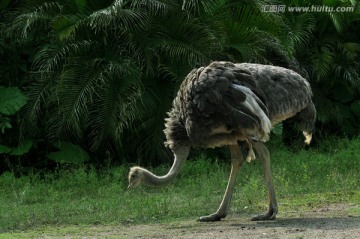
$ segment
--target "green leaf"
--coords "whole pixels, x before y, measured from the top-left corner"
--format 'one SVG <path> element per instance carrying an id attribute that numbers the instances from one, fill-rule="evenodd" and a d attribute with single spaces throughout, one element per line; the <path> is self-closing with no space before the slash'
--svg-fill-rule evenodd
<path id="1" fill-rule="evenodd" d="M 314 54 L 313 55 L 312 63 L 313 65 L 313 71 L 315 75 L 315 76 L 319 81 L 322 79 L 326 78 L 330 74 L 334 64 L 335 55 L 333 52 L 326 48 L 325 48 L 320 51 Z"/>
<path id="2" fill-rule="evenodd" d="M 52 23 L 52 25 L 54 29 L 57 33 L 59 37 L 60 40 L 62 41 L 68 38 L 73 34 L 76 28 L 76 25 L 80 19 L 79 18 L 78 16 L 69 16 L 61 15 L 55 19 Z"/>
<path id="3" fill-rule="evenodd" d="M 10 123 L 10 119 L 9 117 L 5 117 L 0 115 L 0 125 L 1 133 L 5 134 L 3 133 L 5 133 L 5 129 L 9 129 L 13 127 L 12 126 Z"/>
<path id="4" fill-rule="evenodd" d="M 46 156 L 50 159 L 55 161 L 59 163 L 67 163 L 80 164 L 84 162 L 89 160 L 90 158 L 86 151 L 84 150 L 79 146 L 66 142 L 58 142 L 60 143 L 54 144 L 55 148 L 56 146 L 60 151 L 50 153 Z"/>
<path id="5" fill-rule="evenodd" d="M 31 140 L 25 140 L 24 142 L 17 147 L 12 149 L 10 153 L 10 155 L 20 156 L 27 153 L 31 148 L 33 144 Z"/>
<path id="6" fill-rule="evenodd" d="M 7 88 L 0 86 L 0 113 L 9 116 L 13 115 L 19 111 L 26 103 L 27 101 L 27 97 L 16 87 L 11 87 Z"/>
<path id="7" fill-rule="evenodd" d="M 0 154 L 9 154 L 7 153 L 11 152 L 11 148 L 5 145 L 1 145 L 0 143 Z"/>

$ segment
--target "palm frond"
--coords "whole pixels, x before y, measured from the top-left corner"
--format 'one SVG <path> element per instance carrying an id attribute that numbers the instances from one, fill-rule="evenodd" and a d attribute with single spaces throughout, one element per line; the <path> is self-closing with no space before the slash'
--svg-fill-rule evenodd
<path id="1" fill-rule="evenodd" d="M 68 59 L 68 63 L 64 67 L 61 77 L 58 80 L 56 92 L 54 92 L 60 100 L 60 104 L 56 106 L 61 115 L 61 119 L 54 117 L 55 121 L 59 121 L 59 123 L 52 132 L 54 136 L 53 138 L 65 138 L 68 136 L 75 139 L 80 142 L 87 125 L 89 124 L 89 108 L 91 105 L 93 100 L 96 96 L 96 90 L 99 84 L 102 71 L 102 62 L 99 62 L 95 59 L 91 59 L 85 60 L 75 56 L 74 58 Z"/>
<path id="2" fill-rule="evenodd" d="M 334 61 L 335 55 L 332 50 L 326 49 L 328 48 L 323 47 L 321 51 L 316 52 L 312 57 L 313 71 L 315 78 L 319 81 L 322 79 L 326 79 L 327 77 L 330 73 L 332 69 Z"/>
<path id="3" fill-rule="evenodd" d="M 147 26 L 149 22 L 149 17 L 147 13 L 138 9 L 129 7 L 131 1 L 121 0 L 117 0 L 110 6 L 104 9 L 95 12 L 90 15 L 88 20 L 89 22 L 89 26 L 97 31 L 106 30 L 111 32 L 115 30 L 126 31 L 132 31 L 137 29 L 141 29 Z"/>
<path id="4" fill-rule="evenodd" d="M 278 52 L 284 52 L 281 45 L 279 44 L 279 40 L 284 33 L 278 26 L 282 24 L 280 16 L 276 14 L 267 14 L 260 11 L 259 7 L 255 4 L 249 4 L 237 8 L 238 10 L 231 14 L 227 18 L 223 20 L 224 27 L 223 28 L 225 36 L 226 36 L 224 44 L 228 52 L 232 52 L 237 61 L 248 61 L 263 62 L 267 50 L 272 49 Z"/>
<path id="5" fill-rule="evenodd" d="M 287 18 L 286 26 L 285 30 L 289 33 L 286 34 L 286 39 L 284 39 L 284 43 L 288 49 L 290 55 L 294 54 L 295 48 L 300 49 L 304 49 L 309 43 L 311 37 L 316 25 L 316 21 L 312 14 L 309 14 L 305 13 L 307 14 L 296 15 L 292 15 L 291 18 Z"/>
<path id="6" fill-rule="evenodd" d="M 90 125 L 91 131 L 90 135 L 91 141 L 91 148 L 94 152 L 100 149 L 100 147 L 105 146 L 108 139 L 120 139 L 123 129 L 128 126 L 129 122 L 134 119 L 139 111 L 136 106 L 136 102 L 141 99 L 142 84 L 141 83 L 141 72 L 137 66 L 130 61 L 124 61 L 117 63 L 109 63 L 103 73 L 103 78 L 98 88 L 97 95 L 93 102 L 90 112 Z"/>
<path id="7" fill-rule="evenodd" d="M 206 1 L 198 0 L 184 0 L 182 5 L 182 9 L 190 13 L 195 16 L 199 16 L 205 12 L 208 12 L 214 9 L 214 6 L 220 1 L 216 0 L 210 0 Z"/>
<path id="8" fill-rule="evenodd" d="M 174 96 L 173 91 L 175 82 L 171 81 L 152 80 L 145 85 L 146 90 L 143 95 L 141 105 L 143 114 L 132 125 L 134 137 L 131 138 L 133 145 L 129 148 L 136 153 L 136 156 L 141 158 L 145 156 L 147 160 L 161 159 L 161 161 L 172 160 L 168 156 L 169 150 L 164 147 L 165 136 L 163 132 L 164 126 L 164 119 L 166 116 L 166 112 L 169 111 Z"/>
<path id="9" fill-rule="evenodd" d="M 85 55 L 93 49 L 98 49 L 99 47 L 98 42 L 87 40 L 83 40 L 72 43 L 62 45 L 50 44 L 44 45 L 44 47 L 38 51 L 34 58 L 34 65 L 36 70 L 41 73 L 45 74 L 56 71 L 60 68 L 65 61 L 67 57 L 71 57 L 81 55 Z"/>
<path id="10" fill-rule="evenodd" d="M 173 14 L 162 20 L 167 22 L 162 22 L 159 31 L 160 36 L 156 44 L 156 48 L 164 56 L 173 59 L 182 59 L 193 65 L 197 62 L 201 62 L 209 56 L 212 51 L 216 49 L 216 47 L 220 47 L 217 43 L 215 36 L 206 27 L 196 20 L 188 19 L 186 15 L 181 13 L 179 14 Z M 160 22 L 156 25 L 160 26 Z"/>
<path id="11" fill-rule="evenodd" d="M 77 28 L 79 28 L 81 23 L 85 17 L 85 16 L 76 15 L 70 14 L 72 15 L 59 15 L 55 18 L 52 20 L 51 25 L 53 30 L 55 31 L 58 38 L 61 41 L 70 40 L 68 39 L 73 38 Z"/>
<path id="12" fill-rule="evenodd" d="M 43 78 L 39 77 L 28 89 L 26 93 L 29 99 L 27 104 L 25 105 L 24 114 L 26 117 L 21 124 L 22 131 L 26 133 L 23 134 L 36 134 L 40 129 L 39 124 L 40 126 L 47 116 L 47 113 L 43 111 L 46 109 L 47 101 L 48 97 L 52 95 L 53 89 L 53 85 L 54 85 L 59 74 L 55 73 L 52 73 L 47 76 L 50 78 Z M 37 74 L 34 74 L 33 77 L 35 78 Z"/>
<path id="13" fill-rule="evenodd" d="M 168 14 L 175 9 L 180 7 L 179 6 L 178 1 L 174 0 L 133 0 L 135 1 L 131 1 L 131 8 L 133 9 L 137 9 L 141 11 L 145 11 L 149 14 L 154 15 L 162 14 L 160 15 Z"/>
<path id="14" fill-rule="evenodd" d="M 48 32 L 51 30 L 49 27 L 51 21 L 57 16 L 63 12 L 63 6 L 57 2 L 45 2 L 44 4 L 38 7 L 23 7 L 18 11 L 13 14 L 16 15 L 10 26 L 7 30 L 8 34 L 14 37 L 19 37 L 18 39 L 23 41 L 28 40 L 30 36 L 32 37 L 34 32 Z"/>

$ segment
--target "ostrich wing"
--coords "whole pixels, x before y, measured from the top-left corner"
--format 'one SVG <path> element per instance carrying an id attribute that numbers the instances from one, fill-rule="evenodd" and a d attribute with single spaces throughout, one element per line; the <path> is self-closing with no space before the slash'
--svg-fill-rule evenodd
<path id="1" fill-rule="evenodd" d="M 275 66 L 267 65 L 244 63 L 234 64 L 240 69 L 247 69 L 253 76 L 257 86 L 256 88 L 262 92 L 265 99 L 266 105 L 269 111 L 268 115 L 273 125 L 274 125 L 282 121 L 293 117 L 301 111 L 308 107 L 306 111 L 305 117 L 301 117 L 305 120 L 310 120 L 310 126 L 315 119 L 316 109 L 312 106 L 312 93 L 310 85 L 305 79 L 295 72 L 285 68 Z"/>
<path id="2" fill-rule="evenodd" d="M 183 114 L 185 117 L 185 127 L 188 135 L 194 145 L 200 145 L 207 138 L 215 134 L 233 133 L 247 137 L 254 137 L 261 140 L 267 140 L 271 125 L 265 104 L 261 99 L 262 96 L 256 94 L 256 84 L 250 73 L 242 70 L 229 63 L 216 62 L 211 64 L 205 68 L 200 68 L 189 75 L 182 85 L 182 94 L 179 98 L 186 99 L 181 102 Z"/>

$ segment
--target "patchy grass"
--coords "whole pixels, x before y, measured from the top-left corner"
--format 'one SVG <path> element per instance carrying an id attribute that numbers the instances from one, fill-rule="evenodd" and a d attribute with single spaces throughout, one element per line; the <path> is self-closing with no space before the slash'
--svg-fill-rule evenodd
<path id="1" fill-rule="evenodd" d="M 180 175 L 173 183 L 166 187 L 160 188 L 152 188 L 144 186 L 136 189 L 127 190 L 127 167 L 118 167 L 99 173 L 94 170 L 81 168 L 74 170 L 61 171 L 56 174 L 35 174 L 17 179 L 11 172 L 0 175 L 0 238 L 15 238 L 17 234 L 21 239 L 22 231 L 30 230 L 29 238 L 32 232 L 39 236 L 38 230 L 55 226 L 59 228 L 53 232 L 71 234 L 71 229 L 77 232 L 83 227 L 101 225 L 136 224 L 165 222 L 188 219 L 195 219 L 199 216 L 214 212 L 218 207 L 225 189 L 231 164 L 223 160 L 207 159 L 204 155 L 187 162 Z M 281 215 L 281 211 L 294 210 L 330 203 L 346 202 L 358 203 L 360 196 L 360 139 L 351 141 L 347 140 L 333 142 L 330 150 L 318 149 L 302 150 L 291 152 L 276 142 L 271 143 L 269 147 L 271 152 L 274 179 Z M 263 182 L 261 163 L 256 161 L 250 164 L 244 164 L 238 180 L 238 185 L 234 194 L 230 213 L 249 215 L 267 210 L 267 197 Z M 152 169 L 157 173 L 162 174 L 168 170 L 169 165 Z"/>

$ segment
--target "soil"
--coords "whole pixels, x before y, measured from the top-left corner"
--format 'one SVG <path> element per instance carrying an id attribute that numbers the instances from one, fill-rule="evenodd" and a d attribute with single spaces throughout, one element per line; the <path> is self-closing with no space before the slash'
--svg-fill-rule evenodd
<path id="1" fill-rule="evenodd" d="M 360 218 L 359 205 L 351 204 L 331 204 L 318 208 L 314 208 L 308 211 L 296 212 L 286 212 L 286 216 L 281 214 L 276 221 L 251 222 L 249 217 L 244 217 L 239 215 L 233 214 L 219 222 L 203 223 L 192 221 L 183 221 L 174 223 L 143 225 L 125 225 L 117 227 L 109 227 L 108 230 L 102 230 L 94 238 L 111 238 L 116 235 L 116 238 L 133 238 L 184 239 L 209 239 L 213 238 L 220 239 L 251 238 L 251 239 L 260 238 L 332 238 L 336 239 L 341 238 L 352 238 L 356 239 L 360 238 Z"/>
<path id="2" fill-rule="evenodd" d="M 299 239 L 304 238 L 330 238 L 337 239 L 341 238 L 352 239 L 360 239 L 360 204 L 343 204 L 333 204 L 296 212 L 282 212 L 275 221 L 269 221 L 255 222 L 251 221 L 249 216 L 233 214 L 219 222 L 203 223 L 194 220 L 173 222 L 169 223 L 138 225 L 134 225 L 130 223 L 126 225 L 102 226 L 100 225 L 87 228 L 81 234 L 71 235 L 64 235 L 65 238 L 146 238 L 169 239 L 228 239 L 249 238 L 253 239 L 260 238 L 272 239 L 277 238 L 294 238 Z M 54 237 L 43 235 L 43 238 L 54 238 Z"/>

